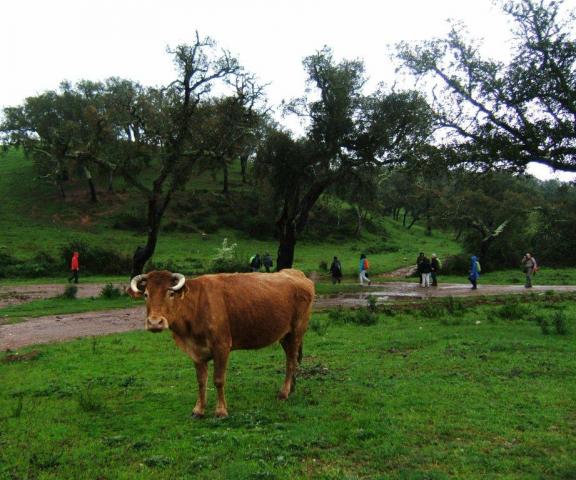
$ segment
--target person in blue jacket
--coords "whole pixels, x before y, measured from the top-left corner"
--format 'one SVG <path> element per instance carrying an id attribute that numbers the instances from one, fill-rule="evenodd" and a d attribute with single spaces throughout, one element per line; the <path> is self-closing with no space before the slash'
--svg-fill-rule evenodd
<path id="1" fill-rule="evenodd" d="M 471 264 L 470 268 L 469 279 L 472 285 L 472 289 L 477 289 L 477 283 L 479 276 L 480 278 L 481 267 L 477 256 L 471 256 Z"/>

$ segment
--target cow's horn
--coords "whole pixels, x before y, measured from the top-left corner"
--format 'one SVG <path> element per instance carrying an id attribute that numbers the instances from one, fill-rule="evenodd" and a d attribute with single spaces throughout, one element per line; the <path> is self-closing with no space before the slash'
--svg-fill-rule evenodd
<path id="1" fill-rule="evenodd" d="M 138 283 L 147 279 L 147 275 L 145 274 L 141 274 L 136 276 L 131 280 L 130 287 L 134 293 L 142 293 L 142 292 L 138 287 Z"/>
<path id="2" fill-rule="evenodd" d="M 177 291 L 179 290 L 184 286 L 185 280 L 185 276 L 179 273 L 172 273 L 172 277 L 173 279 L 177 279 L 178 281 L 175 286 L 169 288 L 173 291 Z"/>

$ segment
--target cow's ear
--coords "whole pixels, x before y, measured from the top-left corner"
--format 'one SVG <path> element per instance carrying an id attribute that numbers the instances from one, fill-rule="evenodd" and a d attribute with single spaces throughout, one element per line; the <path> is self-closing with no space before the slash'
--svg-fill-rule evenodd
<path id="1" fill-rule="evenodd" d="M 142 298 L 143 294 L 140 291 L 136 292 L 130 287 L 129 286 L 126 290 L 126 293 L 133 298 L 136 299 Z"/>

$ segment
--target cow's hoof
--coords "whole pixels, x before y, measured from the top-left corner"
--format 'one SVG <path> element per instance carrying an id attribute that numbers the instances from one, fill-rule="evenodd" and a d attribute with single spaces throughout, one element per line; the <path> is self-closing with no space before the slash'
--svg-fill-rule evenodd
<path id="1" fill-rule="evenodd" d="M 277 398 L 279 400 L 287 400 L 288 396 L 289 395 L 285 393 L 281 391 L 281 392 L 278 393 Z"/>
<path id="2" fill-rule="evenodd" d="M 227 411 L 217 411 L 215 414 L 216 417 L 222 419 L 224 419 L 228 417 L 228 415 Z"/>
<path id="3" fill-rule="evenodd" d="M 192 418 L 195 419 L 203 419 L 204 417 L 204 413 L 200 413 L 194 412 L 192 414 Z"/>

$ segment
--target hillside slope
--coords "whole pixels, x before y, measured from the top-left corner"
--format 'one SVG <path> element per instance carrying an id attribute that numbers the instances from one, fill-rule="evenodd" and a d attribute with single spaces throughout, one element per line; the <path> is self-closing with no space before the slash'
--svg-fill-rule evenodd
<path id="1" fill-rule="evenodd" d="M 135 248 L 144 242 L 143 223 L 145 216 L 145 203 L 137 192 L 132 191 L 120 182 L 115 187 L 115 193 L 107 193 L 103 185 L 99 187 L 100 201 L 97 205 L 90 203 L 85 185 L 77 181 L 67 185 L 67 198 L 63 200 L 54 186 L 36 177 L 31 160 L 16 151 L 11 151 L 0 158 L 0 253 L 22 260 L 34 258 L 41 252 L 62 260 L 62 249 L 73 241 L 80 241 L 93 247 L 115 250 L 124 255 L 131 255 Z M 265 234 L 274 222 L 271 218 L 263 231 L 239 230 L 231 227 L 245 208 L 244 217 L 249 216 L 252 205 L 242 205 L 243 198 L 247 198 L 253 187 L 242 185 L 239 169 L 235 165 L 230 174 L 232 194 L 227 197 L 220 194 L 221 186 L 220 179 L 209 174 L 199 175 L 192 179 L 186 192 L 177 195 L 164 221 L 164 230 L 160 236 L 154 261 L 187 272 L 202 272 L 224 239 L 237 243 L 240 254 L 247 259 L 254 253 L 269 251 L 274 258 L 277 245 L 271 234 Z M 332 255 L 341 258 L 345 274 L 355 274 L 360 253 L 365 252 L 369 256 L 373 273 L 387 272 L 413 263 L 419 251 L 438 253 L 441 257 L 460 252 L 461 246 L 437 230 L 432 236 L 426 236 L 421 228 L 415 225 L 410 231 L 388 218 L 377 218 L 372 220 L 376 227 L 358 238 L 340 235 L 334 238 L 312 234 L 297 244 L 294 267 L 309 271 L 318 270 L 322 262 L 330 263 Z M 200 231 L 210 232 L 203 236 Z"/>

